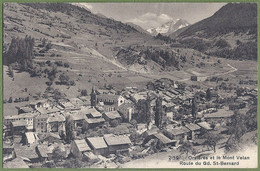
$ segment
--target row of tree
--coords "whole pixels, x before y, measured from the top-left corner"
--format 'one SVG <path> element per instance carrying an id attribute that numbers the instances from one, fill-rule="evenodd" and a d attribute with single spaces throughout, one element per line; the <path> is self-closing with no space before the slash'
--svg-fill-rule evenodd
<path id="1" fill-rule="evenodd" d="M 27 70 L 32 64 L 32 60 L 34 57 L 33 49 L 35 41 L 33 40 L 35 39 L 30 36 L 26 36 L 25 38 L 13 38 L 7 52 L 3 55 L 4 57 L 4 64 L 7 65 L 17 62 L 19 64 L 20 64 L 22 70 Z"/>
<path id="2" fill-rule="evenodd" d="M 138 123 L 146 123 L 148 127 L 152 119 L 152 113 L 151 115 L 152 110 L 151 105 L 151 98 L 149 94 L 147 94 L 147 98 L 146 99 L 142 99 L 137 102 L 137 118 L 135 118 Z M 164 113 L 162 103 L 162 97 L 158 96 L 156 100 L 156 105 L 154 110 L 155 110 L 154 116 L 155 124 L 158 128 L 162 128 L 162 124 Z"/>
<path id="3" fill-rule="evenodd" d="M 175 68 L 179 68 L 180 66 L 180 60 L 178 56 L 172 51 L 171 52 L 168 50 L 155 50 L 153 49 L 151 50 L 148 49 L 142 52 L 141 53 L 145 54 L 145 58 L 148 59 L 150 59 L 161 65 L 165 67 L 168 66 L 174 66 Z M 185 59 L 184 61 L 186 61 Z"/>

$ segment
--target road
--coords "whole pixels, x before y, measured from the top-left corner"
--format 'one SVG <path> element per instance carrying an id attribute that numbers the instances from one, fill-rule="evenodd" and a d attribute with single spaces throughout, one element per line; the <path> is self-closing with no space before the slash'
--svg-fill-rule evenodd
<path id="1" fill-rule="evenodd" d="M 229 74 L 234 72 L 238 70 L 238 69 L 234 67 L 229 64 L 226 65 L 228 66 L 232 69 L 226 72 L 216 74 L 205 76 L 205 77 L 209 78 L 207 77 L 212 77 L 217 76 Z M 177 80 L 180 82 L 182 82 L 190 80 L 190 78 L 186 78 L 186 79 Z"/>

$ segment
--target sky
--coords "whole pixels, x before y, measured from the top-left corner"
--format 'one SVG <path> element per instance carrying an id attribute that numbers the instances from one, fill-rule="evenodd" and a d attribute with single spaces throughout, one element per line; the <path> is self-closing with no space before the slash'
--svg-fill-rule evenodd
<path id="1" fill-rule="evenodd" d="M 227 3 L 80 3 L 80 6 L 83 6 L 87 8 L 92 12 L 96 14 L 97 13 L 103 14 L 105 16 L 125 23 L 127 22 L 131 22 L 140 26 L 144 29 L 154 28 L 158 27 L 167 22 L 172 20 L 176 20 L 180 18 L 185 20 L 192 24 L 211 16 L 224 5 Z"/>

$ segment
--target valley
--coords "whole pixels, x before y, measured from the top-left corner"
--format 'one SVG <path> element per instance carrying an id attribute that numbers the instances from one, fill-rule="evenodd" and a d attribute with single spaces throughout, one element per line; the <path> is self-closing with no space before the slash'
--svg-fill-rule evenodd
<path id="1" fill-rule="evenodd" d="M 213 15 L 194 24 L 190 24 L 183 19 L 173 20 L 159 27 L 146 30 L 140 26 L 129 22 L 123 22 L 92 12 L 81 4 L 61 3 L 5 3 L 3 17 L 3 113 L 4 127 L 3 136 L 5 148 L 13 150 L 16 156 L 7 152 L 4 157 L 4 167 L 13 167 L 12 163 L 20 163 L 26 168 L 104 168 L 159 167 L 161 162 L 167 167 L 180 167 L 179 161 L 169 163 L 168 158 L 173 154 L 181 158 L 184 165 L 189 164 L 188 157 L 224 155 L 242 151 L 257 145 L 257 84 L 258 76 L 256 28 L 256 9 L 254 4 L 236 4 L 230 3 L 223 6 Z M 242 22 L 233 11 L 239 8 Z M 231 21 L 233 16 L 237 22 Z M 245 21 L 248 16 L 251 20 Z"/>

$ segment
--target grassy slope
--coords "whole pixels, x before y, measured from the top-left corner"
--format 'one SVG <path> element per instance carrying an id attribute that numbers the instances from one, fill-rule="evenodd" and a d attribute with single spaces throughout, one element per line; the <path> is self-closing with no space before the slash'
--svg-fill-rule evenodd
<path id="1" fill-rule="evenodd" d="M 41 43 L 40 38 L 46 38 L 53 43 L 52 49 L 45 53 L 45 57 L 36 57 L 34 61 L 60 61 L 69 63 L 70 68 L 58 67 L 59 72 L 57 78 L 62 72 L 66 73 L 76 82 L 76 86 L 67 86 L 53 85 L 53 87 L 59 89 L 69 97 L 75 97 L 79 94 L 78 89 L 87 89 L 89 93 L 93 84 L 100 88 L 105 84 L 111 84 L 120 90 L 126 86 L 136 86 L 140 88 L 144 87 L 148 81 L 165 77 L 180 81 L 186 79 L 187 84 L 191 84 L 189 80 L 192 74 L 210 75 L 225 72 L 230 69 L 226 64 L 229 63 L 240 70 L 224 77 L 232 76 L 233 83 L 238 84 L 239 78 L 249 76 L 249 78 L 256 79 L 257 64 L 253 62 L 236 61 L 221 59 L 222 63 L 215 66 L 213 65 L 218 59 L 213 57 L 203 59 L 204 54 L 192 49 L 179 49 L 179 54 L 186 56 L 188 61 L 183 67 L 182 71 L 161 71 L 159 66 L 153 72 L 143 73 L 139 73 L 127 70 L 115 61 L 114 57 L 115 53 L 114 48 L 118 47 L 128 47 L 129 45 L 138 44 L 146 46 L 152 46 L 162 48 L 170 48 L 159 40 L 155 40 L 149 36 L 144 34 L 138 33 L 134 31 L 126 32 L 125 30 L 117 31 L 112 28 L 105 29 L 105 26 L 96 23 L 90 22 L 86 18 L 85 22 L 79 21 L 80 15 L 76 13 L 71 16 L 60 12 L 55 12 L 43 10 L 37 10 L 14 3 L 4 7 L 4 35 L 4 43 L 9 44 L 12 37 L 30 35 L 36 39 L 36 46 Z M 28 88 L 28 94 L 34 95 L 39 92 L 43 93 L 47 86 L 45 84 L 47 78 L 31 78 L 28 73 L 15 73 L 14 81 L 6 75 L 7 68 L 4 66 L 4 98 L 7 99 L 12 96 L 13 98 L 24 96 L 22 92 L 24 88 Z M 197 84 L 205 87 L 212 86 L 208 83 L 192 82 L 192 84 Z M 52 27 L 38 23 L 44 21 L 52 21 Z M 205 67 L 197 68 L 196 65 L 202 62 L 206 63 Z M 12 109 L 14 104 L 4 105 L 6 109 Z M 50 57 L 51 53 L 59 54 L 62 57 Z M 17 25 L 21 32 L 11 29 Z M 100 33 L 105 31 L 109 32 L 109 37 Z M 61 38 L 60 35 L 71 36 L 71 38 Z M 39 48 L 35 48 L 35 52 L 39 52 Z M 193 65 L 191 59 L 192 55 L 194 58 Z M 39 29 L 41 33 L 34 29 Z M 176 48 L 171 50 L 177 51 Z"/>

